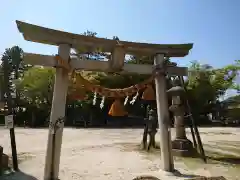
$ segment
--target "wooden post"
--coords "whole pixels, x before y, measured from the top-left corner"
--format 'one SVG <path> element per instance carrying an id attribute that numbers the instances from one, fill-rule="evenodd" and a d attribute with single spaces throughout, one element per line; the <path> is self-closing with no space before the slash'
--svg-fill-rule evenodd
<path id="1" fill-rule="evenodd" d="M 159 75 L 155 77 L 156 93 L 157 110 L 158 120 L 159 125 L 160 137 L 161 155 L 162 167 L 164 171 L 172 172 L 174 169 L 173 159 L 172 155 L 171 140 L 171 132 L 169 115 L 168 106 L 168 101 L 166 89 L 166 80 L 164 75 L 160 74 Z M 154 60 L 154 65 L 163 65 L 164 61 L 164 55 L 162 54 L 157 54 Z"/>
<path id="2" fill-rule="evenodd" d="M 50 123 L 55 124 L 56 121 L 60 118 L 61 118 L 65 117 L 65 113 L 66 99 L 68 87 L 68 72 L 64 69 L 60 68 L 56 68 L 56 72 L 54 88 L 53 95 L 52 105 L 50 119 Z M 52 152 L 53 148 L 52 143 L 53 138 L 53 134 L 51 128 L 52 127 L 49 127 L 49 131 L 47 148 L 45 164 L 44 176 L 44 180 L 49 180 L 51 175 L 51 165 L 54 163 L 54 165 L 53 179 L 58 179 L 59 167 L 60 161 L 61 147 L 62 141 L 63 127 L 56 131 L 55 138 L 55 148 L 54 146 L 55 151 L 53 154 L 54 154 L 54 158 L 52 156 Z M 70 51 L 70 46 L 66 44 L 63 44 L 59 46 L 58 53 L 60 57 L 67 61 L 69 57 Z M 55 162 L 51 162 L 53 158 Z"/>

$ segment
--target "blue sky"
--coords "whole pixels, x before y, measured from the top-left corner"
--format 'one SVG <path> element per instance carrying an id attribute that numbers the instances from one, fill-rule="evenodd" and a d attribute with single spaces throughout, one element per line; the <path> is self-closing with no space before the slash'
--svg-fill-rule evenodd
<path id="1" fill-rule="evenodd" d="M 57 51 L 57 47 L 38 44 L 25 41 L 18 31 L 14 20 L 20 20 L 35 24 L 52 28 L 77 33 L 81 33 L 87 30 L 98 32 L 98 36 L 111 38 L 116 35 L 122 40 L 137 41 L 155 43 L 195 43 L 191 52 L 187 57 L 173 59 L 183 66 L 189 65 L 189 61 L 197 60 L 204 64 L 209 64 L 215 67 L 221 67 L 228 64 L 233 63 L 235 59 L 240 59 L 240 54 L 238 53 L 240 46 L 240 16 L 238 11 L 240 6 L 240 1 L 236 0 L 139 0 L 46 0 L 36 1 L 24 0 L 20 1 L 14 0 L 6 0 L 1 2 L 0 20 L 1 24 L 0 53 L 5 49 L 14 45 L 19 45 L 25 51 L 46 54 L 55 54 Z"/>

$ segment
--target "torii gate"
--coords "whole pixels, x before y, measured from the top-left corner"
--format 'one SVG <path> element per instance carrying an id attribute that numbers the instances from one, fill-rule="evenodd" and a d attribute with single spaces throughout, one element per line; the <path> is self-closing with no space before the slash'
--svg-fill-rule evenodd
<path id="1" fill-rule="evenodd" d="M 187 76 L 187 67 L 164 67 L 165 57 L 183 57 L 187 55 L 194 44 L 157 44 L 139 43 L 124 41 L 119 41 L 102 38 L 90 37 L 51 29 L 19 21 L 16 21 L 19 31 L 22 33 L 25 40 L 45 44 L 58 46 L 58 55 L 70 64 L 70 66 L 76 69 L 92 71 L 114 72 L 127 73 L 152 74 L 153 69 L 153 65 L 129 64 L 124 64 L 125 54 L 151 56 L 155 56 L 154 61 L 154 65 L 166 71 L 169 75 Z M 68 85 L 68 73 L 56 63 L 54 56 L 36 54 L 28 53 L 24 53 L 24 61 L 29 64 L 53 67 L 56 67 L 56 72 L 50 120 L 51 123 L 55 123 L 60 118 L 65 116 L 65 108 Z M 161 157 L 162 167 L 164 171 L 173 171 L 174 167 L 170 141 L 171 139 L 171 135 L 169 121 L 168 106 L 166 90 L 165 75 L 160 73 L 155 78 L 156 92 L 157 110 L 160 133 Z M 55 150 L 54 157 L 52 159 L 52 142 L 53 136 L 49 129 L 44 176 L 44 180 L 50 180 L 51 166 L 54 163 L 54 170 L 53 175 L 56 180 L 58 178 L 63 130 L 63 127 L 56 132 Z M 102 52 L 111 52 L 111 58 L 107 61 L 99 61 L 83 59 L 84 60 L 79 60 L 76 58 L 69 57 L 71 48 L 84 48 L 87 52 L 91 52 L 96 49 L 100 48 Z"/>

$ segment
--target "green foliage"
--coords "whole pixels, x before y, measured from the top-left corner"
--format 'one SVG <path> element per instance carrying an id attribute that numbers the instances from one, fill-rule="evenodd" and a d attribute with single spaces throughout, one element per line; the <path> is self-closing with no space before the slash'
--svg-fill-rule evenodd
<path id="1" fill-rule="evenodd" d="M 0 67 L 1 71 L 1 75 L 2 74 L 4 78 L 2 79 L 5 79 L 1 81 L 1 92 L 4 92 L 10 95 L 9 93 L 15 91 L 16 91 L 17 98 L 14 100 L 16 101 L 15 104 L 18 103 L 19 99 L 18 98 L 18 93 L 15 88 L 13 83 L 14 79 L 18 79 L 18 78 L 23 76 L 23 72 L 29 67 L 25 65 L 23 61 L 23 51 L 20 47 L 16 46 L 12 46 L 14 47 L 8 48 L 6 49 L 2 56 L 2 63 Z M 8 87 L 10 91 L 11 92 L 8 92 Z"/>
<path id="2" fill-rule="evenodd" d="M 15 102 L 14 103 L 16 107 L 19 101 L 18 94 L 18 93 L 13 83 L 14 79 L 18 79 L 22 74 L 25 68 L 25 66 L 23 63 L 23 51 L 20 47 L 16 46 L 11 47 L 13 48 L 7 48 L 3 54 L 1 59 L 2 61 L 1 67 L 1 71 L 3 75 L 3 80 L 1 84 L 1 93 L 4 94 L 6 93 L 8 101 L 8 105 L 9 107 L 12 106 L 12 101 L 8 98 L 12 98 L 12 93 L 16 94 Z"/>
<path id="3" fill-rule="evenodd" d="M 3 72 L 1 66 L 0 69 L 0 102 L 3 101 L 4 97 L 4 85 Z"/>
<path id="4" fill-rule="evenodd" d="M 4 71 L 4 69 L 6 70 L 7 68 L 10 74 L 12 73 L 14 74 L 14 78 L 17 79 L 19 77 L 21 77 L 24 71 L 27 67 L 24 63 L 23 60 L 23 51 L 20 47 L 16 46 L 12 46 L 14 47 L 8 48 L 6 49 L 2 56 L 2 62 L 1 66 Z"/>
<path id="5" fill-rule="evenodd" d="M 186 83 L 187 83 L 188 94 L 190 98 L 190 103 L 195 114 L 198 115 L 202 114 L 206 115 L 208 113 L 212 112 L 215 105 L 218 99 L 225 94 L 227 90 L 233 88 L 238 90 L 238 86 L 235 82 L 236 77 L 239 75 L 240 65 L 238 60 L 234 64 L 223 67 L 224 68 L 216 69 L 208 65 L 202 65 L 196 61 L 193 61 L 189 69 L 190 71 L 188 79 Z"/>
<path id="6" fill-rule="evenodd" d="M 30 107 L 34 109 L 39 109 L 49 113 L 51 107 L 55 70 L 51 68 L 32 67 L 26 66 L 23 62 L 23 52 L 21 48 L 15 45 L 14 47 L 6 49 L 2 56 L 2 63 L 0 67 L 1 70 L 4 74 L 4 81 L 0 82 L 0 88 L 5 90 L 8 85 L 12 87 L 12 83 L 16 84 L 17 93 L 19 99 L 17 101 L 20 106 Z M 189 68 L 190 72 L 185 85 L 188 91 L 189 102 L 192 107 L 193 113 L 197 116 L 201 114 L 205 115 L 210 112 L 213 112 L 218 103 L 218 99 L 225 94 L 228 89 L 234 89 L 240 91 L 240 85 L 235 82 L 236 77 L 239 75 L 240 66 L 240 62 L 239 60 L 234 63 L 219 69 L 215 69 L 208 65 L 202 65 L 198 62 L 194 61 Z M 124 88 L 143 81 L 149 77 L 149 75 L 127 74 L 108 73 L 100 72 L 92 72 L 82 71 L 82 75 L 91 82 L 110 88 Z M 83 49 L 74 49 L 74 52 L 70 55 L 78 57 L 80 61 L 83 57 L 92 60 L 96 60 L 109 59 L 110 57 L 109 53 L 102 52 L 101 49 Z M 78 106 L 86 111 L 90 109 L 96 113 L 108 111 L 106 110 L 98 110 L 101 108 L 92 108 L 92 93 L 89 93 L 89 99 L 82 101 L 69 101 L 68 104 L 70 108 Z M 130 57 L 124 61 L 131 64 L 153 64 L 153 57 L 139 56 L 128 56 Z M 83 33 L 83 35 L 93 37 L 97 36 L 96 32 L 87 31 Z M 171 77 L 167 77 L 167 85 L 169 89 L 171 86 Z M 108 108 L 110 102 L 107 98 L 104 108 Z M 69 92 L 74 91 L 73 86 L 69 86 Z M 113 39 L 119 41 L 118 37 L 114 35 Z M 12 79 L 17 79 L 19 80 L 12 81 Z M 170 59 L 167 60 L 170 64 Z M 139 109 L 135 111 L 139 112 Z"/>
<path id="7" fill-rule="evenodd" d="M 34 67 L 24 72 L 24 77 L 20 79 L 16 82 L 16 86 L 20 94 L 20 97 L 22 101 L 27 104 L 31 104 L 31 105 L 36 107 L 37 108 L 50 108 L 52 99 L 53 87 L 55 71 L 53 68 L 48 68 Z"/>
<path id="8" fill-rule="evenodd" d="M 239 76 L 240 66 L 240 62 L 238 59 L 234 64 L 228 65 L 220 69 L 213 70 L 214 76 L 212 80 L 212 84 L 213 86 L 216 90 L 218 94 L 219 95 L 223 95 L 226 91 L 228 89 L 234 89 L 238 91 L 240 90 L 239 83 L 238 85 L 235 81 L 238 76 Z"/>

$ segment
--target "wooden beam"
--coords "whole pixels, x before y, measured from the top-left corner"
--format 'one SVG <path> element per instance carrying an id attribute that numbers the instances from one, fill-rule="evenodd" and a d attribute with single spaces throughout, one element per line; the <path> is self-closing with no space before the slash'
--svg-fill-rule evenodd
<path id="1" fill-rule="evenodd" d="M 94 48 L 95 49 L 99 49 L 103 52 L 112 52 L 116 46 L 120 44 L 124 47 L 126 54 L 141 55 L 148 55 L 163 54 L 167 57 L 183 57 L 187 55 L 194 45 L 190 43 L 188 44 L 158 44 L 140 43 L 124 41 L 111 40 L 109 39 L 92 37 L 55 30 L 23 22 L 19 21 L 16 21 L 18 29 L 23 35 L 25 39 L 29 41 L 52 45 L 58 45 L 63 43 L 68 44 L 77 49 L 90 49 Z"/>
<path id="2" fill-rule="evenodd" d="M 76 58 L 71 58 L 71 63 L 70 61 L 71 67 L 72 67 L 79 69 L 90 71 L 112 72 L 116 72 L 114 70 L 110 69 L 109 70 L 109 65 L 108 61 L 87 60 L 80 60 Z M 56 61 L 54 56 L 28 53 L 24 53 L 24 59 L 25 63 L 29 64 L 42 66 L 53 67 L 56 65 Z M 153 69 L 153 65 L 139 64 L 129 64 L 125 63 L 123 67 L 123 71 L 119 72 L 122 73 L 130 73 L 147 74 L 151 74 Z M 186 76 L 188 75 L 188 69 L 185 67 L 168 67 L 166 71 L 171 75 Z"/>
<path id="3" fill-rule="evenodd" d="M 115 68 L 116 72 L 122 69 L 124 65 L 125 55 L 125 51 L 123 47 L 121 46 L 117 47 L 115 47 L 115 48 L 111 54 L 111 57 L 108 62 L 109 63 L 109 67 L 114 70 Z"/>
<path id="4" fill-rule="evenodd" d="M 24 56 L 24 61 L 26 64 L 37 65 L 41 66 L 54 67 L 56 64 L 56 60 L 55 62 L 54 56 L 46 55 L 37 54 L 29 53 L 24 53 L 23 58 Z"/>

